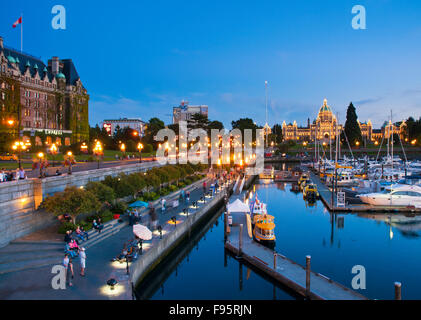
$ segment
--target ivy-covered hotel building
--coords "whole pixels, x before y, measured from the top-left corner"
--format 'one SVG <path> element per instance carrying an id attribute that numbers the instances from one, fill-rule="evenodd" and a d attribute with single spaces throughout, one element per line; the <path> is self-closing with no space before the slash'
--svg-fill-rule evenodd
<path id="1" fill-rule="evenodd" d="M 71 59 L 61 59 L 53 56 L 46 65 L 40 59 L 5 46 L 0 36 L 0 133 L 1 137 L 0 145 L 7 146 L 11 140 L 20 138 L 37 146 L 43 146 L 55 143 L 59 145 L 68 145 L 79 142 L 88 141 L 89 137 L 88 106 L 89 96 L 81 81 L 74 64 Z"/>

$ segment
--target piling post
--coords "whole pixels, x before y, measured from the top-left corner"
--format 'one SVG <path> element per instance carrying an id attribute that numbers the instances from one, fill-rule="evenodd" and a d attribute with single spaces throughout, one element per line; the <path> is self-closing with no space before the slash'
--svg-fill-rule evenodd
<path id="1" fill-rule="evenodd" d="M 395 285 L 395 300 L 402 300 L 401 293 L 401 283 L 399 282 L 395 282 L 394 287 Z"/>
<path id="2" fill-rule="evenodd" d="M 227 233 L 228 223 L 228 216 L 226 210 L 224 213 L 224 242 L 228 241 L 227 240 L 227 236 L 228 232 Z"/>
<path id="3" fill-rule="evenodd" d="M 277 266 L 277 254 L 275 251 L 273 255 L 274 257 L 274 264 L 273 265 L 275 266 L 273 267 L 276 272 Z"/>
<path id="4" fill-rule="evenodd" d="M 306 257 L 306 296 L 309 297 L 310 293 L 310 281 L 311 263 L 311 257 L 312 256 L 308 255 Z"/>
<path id="5" fill-rule="evenodd" d="M 243 255 L 242 254 L 242 245 L 243 239 L 242 235 L 243 231 L 243 224 L 240 224 L 239 227 L 240 227 L 239 232 L 239 256 Z"/>

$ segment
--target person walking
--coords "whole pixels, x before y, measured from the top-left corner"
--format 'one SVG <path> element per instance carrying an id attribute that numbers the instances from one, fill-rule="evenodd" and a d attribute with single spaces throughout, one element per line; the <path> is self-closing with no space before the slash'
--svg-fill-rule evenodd
<path id="1" fill-rule="evenodd" d="M 205 194 L 206 193 L 207 185 L 206 181 L 204 181 L 203 184 L 203 194 Z"/>
<path id="2" fill-rule="evenodd" d="M 73 286 L 72 281 L 73 277 L 74 277 L 72 260 L 70 259 L 68 254 L 65 254 L 63 261 L 63 265 L 65 269 L 66 282 L 69 286 Z"/>
<path id="3" fill-rule="evenodd" d="M 158 222 L 158 218 L 154 207 L 153 206 L 150 210 L 149 214 L 150 214 L 151 225 L 153 230 L 155 230 L 157 227 Z"/>
<path id="4" fill-rule="evenodd" d="M 162 209 L 161 207 L 162 211 L 163 212 L 164 212 L 166 208 L 166 200 L 163 198 L 161 201 Z"/>
<path id="5" fill-rule="evenodd" d="M 80 260 L 81 271 L 80 275 L 84 277 L 85 276 L 86 260 L 86 256 L 85 249 L 83 246 L 80 250 L 79 256 Z"/>

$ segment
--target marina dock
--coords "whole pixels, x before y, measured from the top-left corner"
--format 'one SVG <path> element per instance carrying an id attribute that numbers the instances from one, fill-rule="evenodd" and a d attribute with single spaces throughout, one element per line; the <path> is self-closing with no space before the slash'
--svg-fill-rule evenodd
<path id="1" fill-rule="evenodd" d="M 299 294 L 310 299 L 319 300 L 366 300 L 367 298 L 356 292 L 336 282 L 321 274 L 311 271 L 282 255 L 256 242 L 248 236 L 246 217 L 244 213 L 232 213 L 233 221 L 226 238 L 225 249 L 234 254 L 237 258 L 241 258 L 254 267 L 258 269 L 277 281 L 290 288 Z M 307 257 L 308 264 L 310 267 L 310 259 Z"/>
<path id="2" fill-rule="evenodd" d="M 310 171 L 310 178 L 313 183 L 317 185 L 317 189 L 320 195 L 322 201 L 329 211 L 334 212 L 352 212 L 391 213 L 412 213 L 421 214 L 421 208 L 410 207 L 400 206 L 377 206 L 366 204 L 350 204 L 345 202 L 345 206 L 341 207 L 337 206 L 337 197 L 334 192 L 332 196 L 332 191 L 327 187 L 315 173 Z"/>

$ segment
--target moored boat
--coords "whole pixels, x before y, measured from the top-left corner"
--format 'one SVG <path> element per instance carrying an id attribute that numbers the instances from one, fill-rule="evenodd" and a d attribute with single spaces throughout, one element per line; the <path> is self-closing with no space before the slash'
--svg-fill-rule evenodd
<path id="1" fill-rule="evenodd" d="M 253 237 L 255 241 L 260 243 L 271 248 L 274 248 L 276 239 L 274 232 L 275 227 L 274 220 L 273 216 L 266 214 L 262 215 L 255 215 L 253 220 L 254 224 L 253 233 Z"/>

